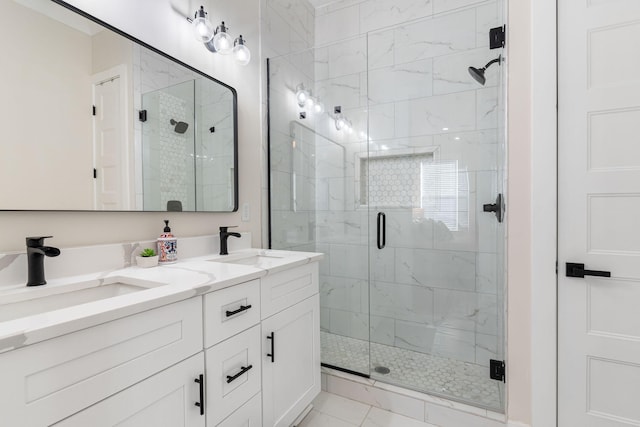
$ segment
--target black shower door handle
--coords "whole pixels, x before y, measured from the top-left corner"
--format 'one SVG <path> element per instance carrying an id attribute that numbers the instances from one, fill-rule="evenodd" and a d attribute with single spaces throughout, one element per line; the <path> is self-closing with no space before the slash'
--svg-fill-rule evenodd
<path id="1" fill-rule="evenodd" d="M 386 215 L 382 212 L 378 212 L 377 217 L 377 245 L 378 249 L 383 249 L 386 244 Z"/>

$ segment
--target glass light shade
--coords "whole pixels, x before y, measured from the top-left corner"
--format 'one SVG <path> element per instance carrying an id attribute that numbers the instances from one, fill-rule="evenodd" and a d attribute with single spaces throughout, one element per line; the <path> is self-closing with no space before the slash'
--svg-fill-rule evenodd
<path id="1" fill-rule="evenodd" d="M 241 34 L 234 42 L 233 54 L 237 62 L 242 65 L 246 65 L 250 62 L 251 56 L 250 50 L 246 46 Z"/>
<path id="2" fill-rule="evenodd" d="M 311 97 L 307 97 L 304 104 L 306 108 L 310 110 L 314 108 L 315 102 L 314 98 L 310 96 Z"/>
<path id="3" fill-rule="evenodd" d="M 217 29 L 213 38 L 213 44 L 217 52 L 221 54 L 228 54 L 232 53 L 233 49 L 233 38 L 226 32 L 226 28 L 223 22 Z"/>
<path id="4" fill-rule="evenodd" d="M 192 26 L 196 40 L 205 43 L 209 42 L 213 38 L 214 34 L 214 28 L 212 24 L 208 19 L 205 12 L 202 6 L 197 12 L 196 10 L 195 16 L 192 22 Z"/>
<path id="5" fill-rule="evenodd" d="M 339 131 L 346 127 L 347 125 L 346 119 L 340 115 L 337 115 L 335 119 L 335 126 L 338 131 Z"/>
<path id="6" fill-rule="evenodd" d="M 306 90 L 302 84 L 301 84 L 297 86 L 296 91 L 296 100 L 298 104 L 300 107 L 304 107 L 307 100 L 310 96 L 310 94 L 308 90 Z"/>
<path id="7" fill-rule="evenodd" d="M 320 114 L 323 113 L 325 108 L 323 103 L 321 101 L 317 100 L 314 106 L 314 111 L 316 114 Z"/>

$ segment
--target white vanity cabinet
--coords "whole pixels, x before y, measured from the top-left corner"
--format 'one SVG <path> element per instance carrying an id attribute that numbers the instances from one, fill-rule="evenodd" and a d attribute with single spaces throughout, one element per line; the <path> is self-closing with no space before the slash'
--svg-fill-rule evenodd
<path id="1" fill-rule="evenodd" d="M 262 294 L 263 306 L 271 304 L 271 309 L 267 311 L 270 315 L 262 320 L 262 335 L 263 341 L 262 370 L 263 426 L 289 427 L 320 392 L 320 338 L 318 280 L 318 263 L 314 262 L 309 264 L 266 277 L 263 281 Z"/>
<path id="2" fill-rule="evenodd" d="M 0 426 L 108 427 L 113 425 L 135 427 L 227 427 L 290 426 L 320 392 L 320 367 L 318 262 L 310 262 L 296 267 L 277 266 L 276 272 L 268 271 L 263 277 L 234 285 L 199 296 L 151 309 L 83 329 L 77 323 L 75 331 L 0 354 Z M 234 280 L 241 283 L 243 277 L 239 274 Z M 87 320 L 78 316 L 75 321 Z"/>
<path id="3" fill-rule="evenodd" d="M 178 426 L 191 427 L 205 427 L 205 412 L 200 404 L 203 400 L 204 386 L 199 382 L 204 370 L 204 359 L 202 352 L 165 370 L 54 425 L 58 427 L 110 427 L 114 426 L 125 427 L 174 427 Z"/>
<path id="4" fill-rule="evenodd" d="M 195 354 L 202 351 L 202 299 L 198 297 L 154 309 L 44 341 L 5 353 L 0 354 L 0 425 L 25 427 L 51 425 L 62 420 Z M 119 407 L 123 411 L 129 411 L 128 405 L 138 404 L 125 399 Z M 165 394 L 174 393 L 173 385 L 167 385 Z"/>

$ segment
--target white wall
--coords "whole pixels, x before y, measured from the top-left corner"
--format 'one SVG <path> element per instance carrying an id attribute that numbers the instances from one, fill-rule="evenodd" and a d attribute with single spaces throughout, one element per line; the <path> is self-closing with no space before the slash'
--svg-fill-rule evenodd
<path id="1" fill-rule="evenodd" d="M 30 209 L 42 204 L 59 208 L 90 209 L 93 205 L 93 186 L 89 169 L 92 162 L 91 131 L 91 119 L 89 107 L 91 98 L 91 57 L 92 39 L 88 35 L 68 27 L 60 26 L 56 21 L 10 1 L 2 1 L 0 5 L 0 38 L 8 42 L 3 47 L 3 61 L 0 73 L 0 91 L 3 100 L 0 104 L 0 116 L 3 122 L 0 141 L 0 180 L 3 184 L 0 207 Z M 15 16 L 28 16 L 31 24 L 42 29 L 42 34 L 34 34 Z M 53 183 L 63 183 L 67 197 L 62 198 Z M 67 133 L 62 135 L 52 129 L 68 129 Z M 40 179 L 31 179 L 35 175 Z"/>
<path id="2" fill-rule="evenodd" d="M 261 246 L 261 219 L 260 194 L 262 134 L 261 130 L 260 77 L 262 62 L 259 56 L 259 0 L 237 0 L 232 2 L 202 1 L 179 2 L 146 0 L 133 2 L 126 0 L 99 2 L 88 0 L 75 0 L 70 3 L 169 54 L 236 88 L 238 93 L 240 204 L 249 203 L 251 210 L 251 220 L 245 223 L 241 222 L 239 213 L 117 213 L 95 212 L 0 212 L 0 227 L 3 237 L 0 243 L 0 252 L 24 251 L 24 237 L 38 234 L 55 236 L 50 243 L 59 247 L 65 247 L 155 238 L 162 231 L 164 217 L 171 220 L 173 232 L 178 236 L 189 236 L 215 233 L 220 225 L 239 225 L 241 231 L 252 231 L 253 246 Z M 242 34 L 255 57 L 247 67 L 238 66 L 229 58 L 211 54 L 193 38 L 189 24 L 184 17 L 191 16 L 202 3 L 209 12 L 213 22 L 225 20 L 234 35 Z M 60 161 L 60 168 L 69 166 Z"/>

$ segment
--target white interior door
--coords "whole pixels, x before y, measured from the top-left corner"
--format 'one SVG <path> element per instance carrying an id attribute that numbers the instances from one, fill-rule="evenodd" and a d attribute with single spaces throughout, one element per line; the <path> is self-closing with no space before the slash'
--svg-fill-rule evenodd
<path id="1" fill-rule="evenodd" d="M 99 210 L 121 210 L 126 208 L 125 203 L 127 199 L 125 180 L 126 169 L 123 163 L 123 143 L 124 127 L 122 121 L 123 100 L 121 98 L 121 82 L 119 76 L 94 85 L 94 99 L 96 110 L 94 124 L 94 149 L 95 175 L 95 208 Z"/>
<path id="2" fill-rule="evenodd" d="M 640 2 L 636 0 L 558 0 L 559 134 L 558 301 L 559 305 L 558 334 L 558 402 L 559 426 L 640 426 Z M 583 278 L 567 277 L 566 262 L 584 263 L 587 270 L 611 271 L 611 278 L 587 275 Z"/>

